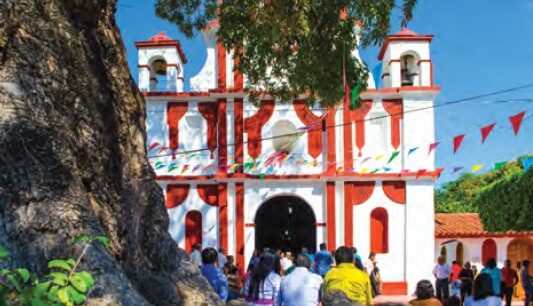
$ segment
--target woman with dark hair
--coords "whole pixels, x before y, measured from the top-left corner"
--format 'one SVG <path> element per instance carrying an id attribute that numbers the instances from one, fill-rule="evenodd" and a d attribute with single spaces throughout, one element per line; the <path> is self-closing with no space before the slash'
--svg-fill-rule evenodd
<path id="1" fill-rule="evenodd" d="M 464 305 L 467 306 L 502 306 L 502 301 L 500 297 L 495 296 L 492 279 L 490 275 L 486 273 L 480 273 L 474 282 L 473 290 L 473 294 L 465 298 Z"/>
<path id="2" fill-rule="evenodd" d="M 489 258 L 486 263 L 485 267 L 481 270 L 481 273 L 485 273 L 489 275 L 492 281 L 494 293 L 494 295 L 499 296 L 500 296 L 500 288 L 502 280 L 502 275 L 501 271 L 497 266 L 497 264 L 495 258 Z"/>
<path id="3" fill-rule="evenodd" d="M 253 269 L 247 278 L 244 285 L 244 296 L 247 302 L 252 306 L 267 305 L 273 305 L 276 299 L 280 289 L 281 277 L 275 273 L 277 259 L 275 255 L 268 252 L 265 252 L 260 256 L 257 264 Z"/>
<path id="4" fill-rule="evenodd" d="M 435 291 L 432 284 L 429 280 L 422 280 L 417 283 L 416 290 L 416 299 L 410 301 L 409 304 L 416 306 L 442 306 L 441 302 L 435 297 Z"/>

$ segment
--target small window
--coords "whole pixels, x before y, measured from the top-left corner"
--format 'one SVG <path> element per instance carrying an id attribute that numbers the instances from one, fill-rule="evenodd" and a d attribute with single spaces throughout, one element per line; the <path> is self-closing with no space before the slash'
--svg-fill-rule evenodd
<path id="1" fill-rule="evenodd" d="M 387 211 L 383 208 L 376 208 L 371 212 L 370 233 L 370 251 L 378 253 L 388 253 L 388 215 Z"/>
<path id="2" fill-rule="evenodd" d="M 274 124 L 272 129 L 273 133 L 273 147 L 276 152 L 280 152 L 291 153 L 294 149 L 296 145 L 297 139 L 298 139 L 297 130 L 294 124 L 287 120 L 281 120 Z"/>
<path id="3" fill-rule="evenodd" d="M 410 54 L 406 54 L 401 57 L 401 86 L 411 86 L 415 85 L 415 80 L 417 79 L 418 73 L 418 69 L 415 56 L 414 56 Z"/>

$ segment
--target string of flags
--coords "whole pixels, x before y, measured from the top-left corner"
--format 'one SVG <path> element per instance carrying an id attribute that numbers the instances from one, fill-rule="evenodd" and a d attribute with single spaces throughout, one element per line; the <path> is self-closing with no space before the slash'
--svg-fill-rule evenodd
<path id="1" fill-rule="evenodd" d="M 243 163 L 235 163 L 227 165 L 218 165 L 212 162 L 204 166 L 200 164 L 184 164 L 178 167 L 178 160 L 176 156 L 180 159 L 185 156 L 188 159 L 202 156 L 199 151 L 187 154 L 181 153 L 177 153 L 171 150 L 172 161 L 168 162 L 156 161 L 153 165 L 154 170 L 162 170 L 166 168 L 168 173 L 179 170 L 180 175 L 187 173 L 207 172 L 221 166 L 234 172 L 241 167 L 249 172 L 257 171 L 260 179 L 264 179 L 265 175 L 274 173 L 277 168 L 289 163 L 299 166 L 323 167 L 335 164 L 336 172 L 356 172 L 364 174 L 366 173 L 389 172 L 393 170 L 389 165 L 401 154 L 401 150 L 394 151 L 387 155 L 382 153 L 372 156 L 360 157 L 354 158 L 353 162 L 359 161 L 360 168 L 344 169 L 343 165 L 345 161 L 333 162 L 319 162 L 315 159 L 309 160 L 297 155 L 291 154 L 284 152 L 277 152 L 263 159 L 250 159 Z M 525 110 L 509 117 L 509 121 L 511 125 L 514 135 L 518 135 L 521 126 L 525 117 Z M 476 173 L 485 168 L 485 164 L 476 164 L 469 168 L 462 166 L 455 166 L 450 171 L 454 174 L 469 169 L 471 173 Z M 495 128 L 496 124 L 495 122 L 480 128 L 481 142 L 483 145 L 487 139 Z M 459 150 L 467 134 L 462 133 L 454 137 L 452 141 L 454 155 Z M 148 148 L 148 152 L 151 152 L 158 148 L 158 155 L 171 149 L 164 147 L 158 142 L 154 142 Z M 375 168 L 363 167 L 368 161 L 378 161 L 382 160 L 385 164 L 383 166 Z M 528 171 L 533 165 L 533 158 L 523 158 L 523 170 Z M 435 151 L 442 141 L 436 141 L 428 145 L 428 156 Z M 420 145 L 406 150 L 407 154 L 406 157 L 410 156 L 420 149 Z M 494 165 L 495 171 L 504 167 L 507 162 L 499 162 Z M 428 172 L 424 169 L 419 169 L 416 173 L 417 179 Z M 313 126 L 307 126 L 299 129 L 299 131 L 307 131 L 313 129 Z M 410 171 L 406 169 L 401 169 L 400 174 L 410 173 Z M 168 154 L 163 156 L 151 156 L 150 158 L 169 156 Z M 440 173 L 445 168 L 438 168 Z M 299 133 L 299 137 L 305 133 Z M 340 167 L 336 164 L 342 164 Z"/>

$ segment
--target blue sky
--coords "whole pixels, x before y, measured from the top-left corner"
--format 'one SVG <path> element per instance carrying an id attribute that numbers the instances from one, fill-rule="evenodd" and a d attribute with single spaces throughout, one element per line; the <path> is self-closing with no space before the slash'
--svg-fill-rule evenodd
<path id="1" fill-rule="evenodd" d="M 409 28 L 421 34 L 434 34 L 434 39 L 431 46 L 436 84 L 443 88 L 437 99 L 437 105 L 451 101 L 505 89 L 533 83 L 533 0 L 420 0 Z M 455 179 L 460 174 L 451 174 L 451 168 L 462 165 L 468 169 L 477 164 L 484 164 L 483 172 L 493 167 L 494 163 L 513 159 L 522 154 L 533 153 L 533 144 L 531 137 L 533 130 L 533 87 L 526 89 L 435 109 L 436 139 L 442 141 L 436 152 L 436 166 L 446 168 L 438 183 Z M 137 56 L 134 41 L 146 40 L 152 35 L 162 31 L 180 40 L 188 59 L 185 69 L 185 80 L 197 74 L 203 65 L 207 53 L 200 35 L 191 40 L 186 39 L 174 26 L 156 17 L 154 11 L 154 0 L 119 0 L 117 19 L 122 34 L 132 75 L 137 79 Z M 515 137 L 510 127 L 508 116 L 526 110 L 526 117 L 519 134 Z M 360 52 L 370 68 L 377 64 L 378 46 Z M 494 122 L 496 127 L 485 143 L 481 146 L 479 128 Z M 463 133 L 467 135 L 460 150 L 454 155 L 452 151 L 452 138 Z M 399 30 L 399 19 L 394 25 L 393 32 Z"/>

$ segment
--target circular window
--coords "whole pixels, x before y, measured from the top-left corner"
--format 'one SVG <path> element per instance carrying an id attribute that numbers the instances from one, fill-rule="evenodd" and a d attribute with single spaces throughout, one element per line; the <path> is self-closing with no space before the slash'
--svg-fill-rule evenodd
<path id="1" fill-rule="evenodd" d="M 285 152 L 289 153 L 293 151 L 295 147 L 297 141 L 296 141 L 298 137 L 296 128 L 294 124 L 287 120 L 280 120 L 272 127 L 273 133 L 273 147 L 276 152 Z"/>

